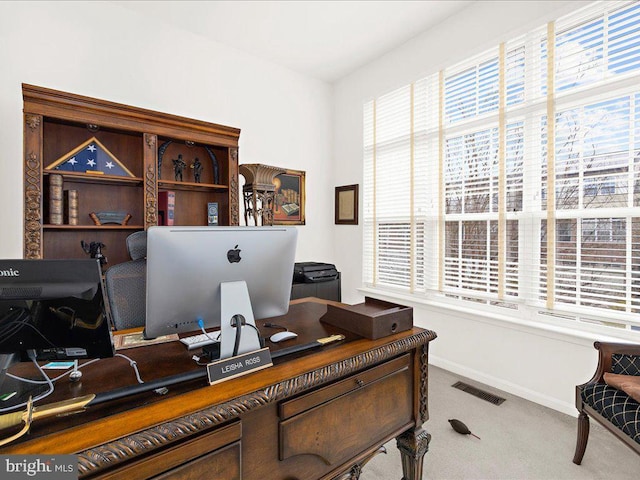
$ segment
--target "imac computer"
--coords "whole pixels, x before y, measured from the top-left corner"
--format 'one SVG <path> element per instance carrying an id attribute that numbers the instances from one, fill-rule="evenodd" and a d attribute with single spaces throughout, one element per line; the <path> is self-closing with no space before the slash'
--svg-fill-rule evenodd
<path id="1" fill-rule="evenodd" d="M 71 359 L 112 357 L 114 353 L 109 321 L 105 307 L 100 264 L 94 259 L 45 260 L 1 259 L 0 264 L 0 355 L 20 355 L 21 360 L 27 360 L 27 351 L 34 351 L 38 359 Z"/>
<path id="2" fill-rule="evenodd" d="M 236 337 L 236 322 L 246 323 L 253 328 L 243 328 L 242 337 L 250 342 L 233 352 L 238 354 L 249 350 L 258 336 L 253 319 L 262 319 L 286 314 L 289 306 L 297 240 L 296 227 L 271 226 L 267 227 L 173 227 L 149 227 L 147 234 L 147 284 L 145 338 L 153 338 L 163 335 L 196 331 L 202 328 L 221 328 L 220 358 L 232 356 L 227 346 L 231 337 Z"/>

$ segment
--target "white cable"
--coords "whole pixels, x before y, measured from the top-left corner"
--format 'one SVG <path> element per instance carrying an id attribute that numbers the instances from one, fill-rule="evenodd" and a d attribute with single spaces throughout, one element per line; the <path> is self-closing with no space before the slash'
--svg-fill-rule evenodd
<path id="1" fill-rule="evenodd" d="M 201 318 L 198 318 L 197 320 L 200 327 L 203 333 L 210 339 L 215 342 L 218 342 L 220 338 L 221 330 L 218 334 L 216 338 L 215 338 L 209 333 L 205 330 L 204 325 L 204 324 Z"/>
<path id="2" fill-rule="evenodd" d="M 17 376 L 10 373 L 5 373 L 6 376 L 22 382 L 33 384 L 45 384 L 49 383 L 45 380 L 35 380 L 29 379 L 22 377 Z"/>
<path id="3" fill-rule="evenodd" d="M 7 372 L 6 376 L 22 382 L 36 384 L 44 384 L 49 383 L 45 380 L 35 380 L 29 379 L 22 377 L 17 376 Z M 71 369 L 64 373 L 50 380 L 53 382 L 55 382 L 73 372 L 73 370 Z M 78 369 L 84 368 L 86 366 L 92 363 L 99 361 L 101 359 L 93 359 L 83 364 L 78 366 Z"/>
<path id="4" fill-rule="evenodd" d="M 115 356 L 121 357 L 129 361 L 130 364 L 132 368 L 133 368 L 137 379 L 140 384 L 144 383 L 145 382 L 141 379 L 137 366 L 137 362 L 122 354 L 117 353 L 119 354 L 115 354 Z"/>
<path id="5" fill-rule="evenodd" d="M 47 380 L 42 383 L 47 383 L 49 386 L 49 390 L 33 398 L 33 403 L 34 403 L 50 395 L 54 390 L 54 386 L 52 381 L 45 372 L 40 366 L 37 362 L 35 357 L 35 353 L 29 351 L 28 353 L 30 358 L 43 377 Z M 28 401 L 23 403 L 9 407 L 4 408 L 0 409 L 0 412 L 5 412 L 13 410 L 17 408 L 21 408 L 27 406 Z"/>
<path id="6" fill-rule="evenodd" d="M 49 390 L 33 398 L 34 403 L 50 395 L 55 389 L 53 382 L 69 374 L 74 370 L 70 370 L 52 379 L 51 379 L 37 362 L 35 356 L 28 355 L 45 380 L 33 380 L 19 377 L 9 373 L 6 373 L 6 375 L 17 380 L 32 384 L 49 384 Z M 137 380 L 140 384 L 144 383 L 140 376 L 136 361 L 122 354 L 115 354 L 115 356 L 126 359 L 134 370 Z M 28 402 L 24 402 L 10 407 L 0 408 L 0 413 L 9 411 L 26 406 Z M 96 362 L 101 359 L 92 359 L 77 368 L 82 368 L 92 363 Z"/>
<path id="7" fill-rule="evenodd" d="M 35 380 L 29 379 L 22 377 L 17 376 L 7 372 L 6 375 L 11 378 L 27 383 L 36 384 L 46 384 L 50 382 L 46 380 Z M 117 354 L 114 356 L 119 356 L 129 361 L 135 372 L 139 383 L 145 383 L 142 381 L 137 368 L 137 362 L 121 354 Z M 54 382 L 68 375 L 74 371 L 70 370 L 50 380 Z M 89 365 L 102 359 L 93 359 L 83 364 L 78 366 L 78 370 L 82 368 Z"/>

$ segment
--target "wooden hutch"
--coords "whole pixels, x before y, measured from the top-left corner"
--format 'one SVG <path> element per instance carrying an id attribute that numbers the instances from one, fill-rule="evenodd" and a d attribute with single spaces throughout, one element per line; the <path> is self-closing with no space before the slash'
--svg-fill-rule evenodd
<path id="1" fill-rule="evenodd" d="M 215 202 L 218 206 L 218 224 L 223 225 L 239 225 L 238 154 L 239 129 L 35 86 L 23 84 L 24 114 L 24 257 L 28 259 L 49 258 L 87 258 L 80 242 L 99 242 L 105 245 L 104 255 L 108 258 L 107 267 L 128 260 L 125 241 L 129 234 L 159 224 L 158 201 L 160 192 L 171 191 L 175 193 L 175 225 L 207 225 L 207 204 Z M 47 168 L 92 137 L 105 147 L 131 175 L 116 176 L 106 173 L 63 171 Z M 53 175 L 59 181 L 62 175 L 63 189 L 77 191 L 77 222 L 50 222 L 50 186 Z M 96 224 L 89 215 L 96 212 L 125 212 L 131 216 L 127 224 Z M 176 179 L 172 159 L 183 158 L 186 165 L 182 179 Z M 202 163 L 202 173 L 195 178 L 192 166 L 196 158 Z"/>

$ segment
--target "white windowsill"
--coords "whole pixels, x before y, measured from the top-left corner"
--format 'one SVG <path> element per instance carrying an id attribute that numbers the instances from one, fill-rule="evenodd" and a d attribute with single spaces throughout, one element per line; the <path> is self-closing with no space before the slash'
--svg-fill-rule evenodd
<path id="1" fill-rule="evenodd" d="M 439 310 L 443 312 L 454 312 L 465 316 L 472 320 L 492 325 L 501 328 L 507 328 L 547 338 L 573 343 L 584 346 L 590 346 L 596 341 L 624 343 L 640 343 L 640 333 L 629 333 L 634 336 L 638 339 L 631 339 L 626 336 L 619 336 L 575 329 L 544 322 L 539 322 L 517 318 L 517 315 L 509 316 L 497 313 L 491 313 L 484 311 L 427 299 L 365 287 L 361 287 L 357 291 L 364 295 L 417 308 L 427 308 Z"/>

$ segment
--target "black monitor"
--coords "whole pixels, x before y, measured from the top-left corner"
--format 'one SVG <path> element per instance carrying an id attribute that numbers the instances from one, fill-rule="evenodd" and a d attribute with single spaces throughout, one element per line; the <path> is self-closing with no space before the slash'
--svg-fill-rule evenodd
<path id="1" fill-rule="evenodd" d="M 71 359 L 112 357 L 114 353 L 109 317 L 106 311 L 100 264 L 96 259 L 34 260 L 19 260 L 0 259 L 0 354 L 20 354 L 22 360 L 27 360 L 27 350 L 35 350 L 38 359 Z"/>

